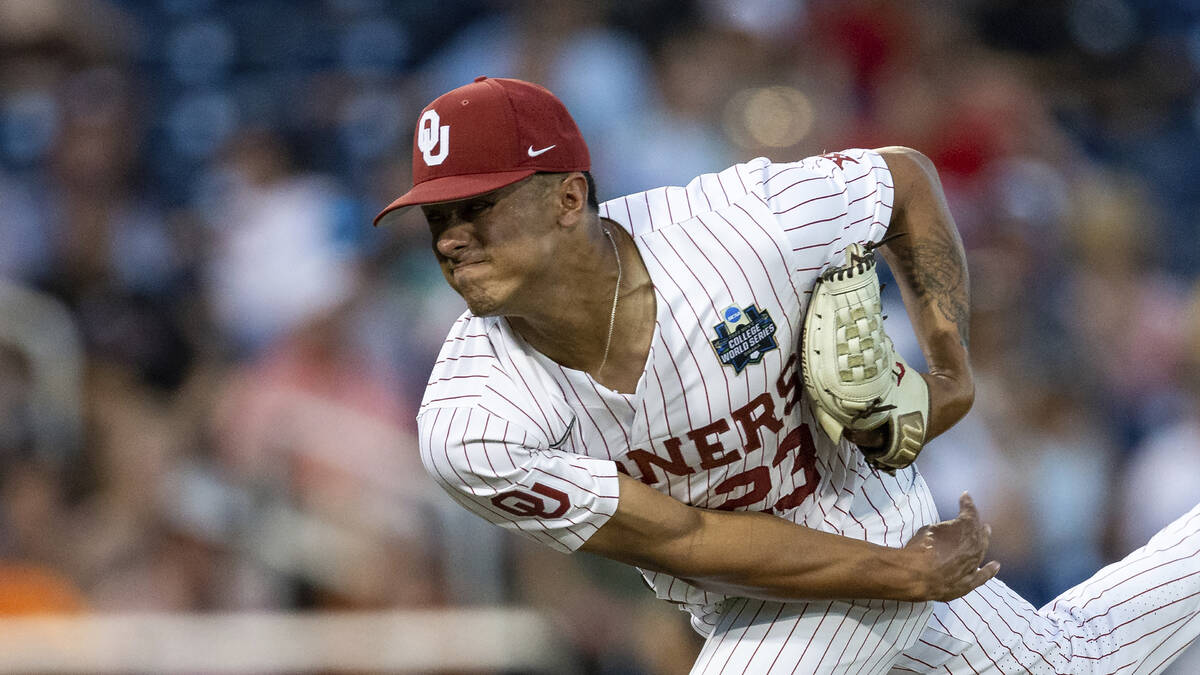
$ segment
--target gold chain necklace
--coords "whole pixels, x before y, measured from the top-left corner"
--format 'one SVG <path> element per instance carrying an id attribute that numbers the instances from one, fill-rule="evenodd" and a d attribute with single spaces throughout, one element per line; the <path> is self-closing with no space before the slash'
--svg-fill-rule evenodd
<path id="1" fill-rule="evenodd" d="M 611 232 L 609 228 L 602 226 L 603 231 L 608 238 L 612 246 L 616 260 L 618 273 L 613 297 L 610 321 L 602 362 L 596 372 L 598 376 L 602 371 L 606 364 L 613 335 L 615 324 L 615 320 L 619 297 L 619 290 L 622 277 L 622 267 L 618 248 Z"/>

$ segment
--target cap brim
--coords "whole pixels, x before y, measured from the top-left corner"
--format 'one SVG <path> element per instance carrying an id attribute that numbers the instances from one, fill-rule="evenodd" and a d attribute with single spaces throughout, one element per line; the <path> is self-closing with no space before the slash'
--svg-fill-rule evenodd
<path id="1" fill-rule="evenodd" d="M 416 186 L 389 205 L 374 218 L 374 225 L 378 226 L 387 215 L 401 208 L 418 205 L 454 201 L 490 192 L 517 182 L 536 173 L 537 169 L 521 169 L 517 170 L 482 174 L 450 176 L 428 180 Z"/>

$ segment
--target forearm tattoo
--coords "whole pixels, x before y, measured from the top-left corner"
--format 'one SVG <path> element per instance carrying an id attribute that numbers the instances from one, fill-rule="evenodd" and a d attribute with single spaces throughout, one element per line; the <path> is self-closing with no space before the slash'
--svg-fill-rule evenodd
<path id="1" fill-rule="evenodd" d="M 964 264 L 964 254 L 961 245 L 951 233 L 941 228 L 934 228 L 928 236 L 899 238 L 893 248 L 902 268 L 901 272 L 908 280 L 914 293 L 921 299 L 937 309 L 940 314 L 956 326 L 963 345 L 967 347 L 969 340 L 969 287 L 968 274 Z"/>

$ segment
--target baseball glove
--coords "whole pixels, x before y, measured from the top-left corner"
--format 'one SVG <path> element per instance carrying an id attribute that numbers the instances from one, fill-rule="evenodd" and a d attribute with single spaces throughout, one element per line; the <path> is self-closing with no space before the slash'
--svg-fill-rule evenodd
<path id="1" fill-rule="evenodd" d="M 871 467 L 891 472 L 909 466 L 924 446 L 929 410 L 928 386 L 919 373 L 910 369 L 884 331 L 882 310 L 874 244 L 847 246 L 845 264 L 829 268 L 821 274 L 814 288 L 804 321 L 801 350 L 803 381 L 815 415 L 822 428 L 836 444 L 845 430 L 866 431 L 879 429 L 883 434 L 884 444 L 877 448 L 860 448 Z"/>

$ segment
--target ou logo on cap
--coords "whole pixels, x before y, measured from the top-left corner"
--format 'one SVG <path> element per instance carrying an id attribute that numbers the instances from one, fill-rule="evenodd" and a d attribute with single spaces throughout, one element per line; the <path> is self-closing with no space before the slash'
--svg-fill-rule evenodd
<path id="1" fill-rule="evenodd" d="M 422 116 L 418 125 L 417 140 L 417 146 L 421 150 L 424 160 L 428 166 L 440 165 L 447 158 L 449 141 L 449 125 L 440 125 L 440 117 L 435 109 L 429 109 Z M 431 154 L 436 147 L 438 154 Z"/>

